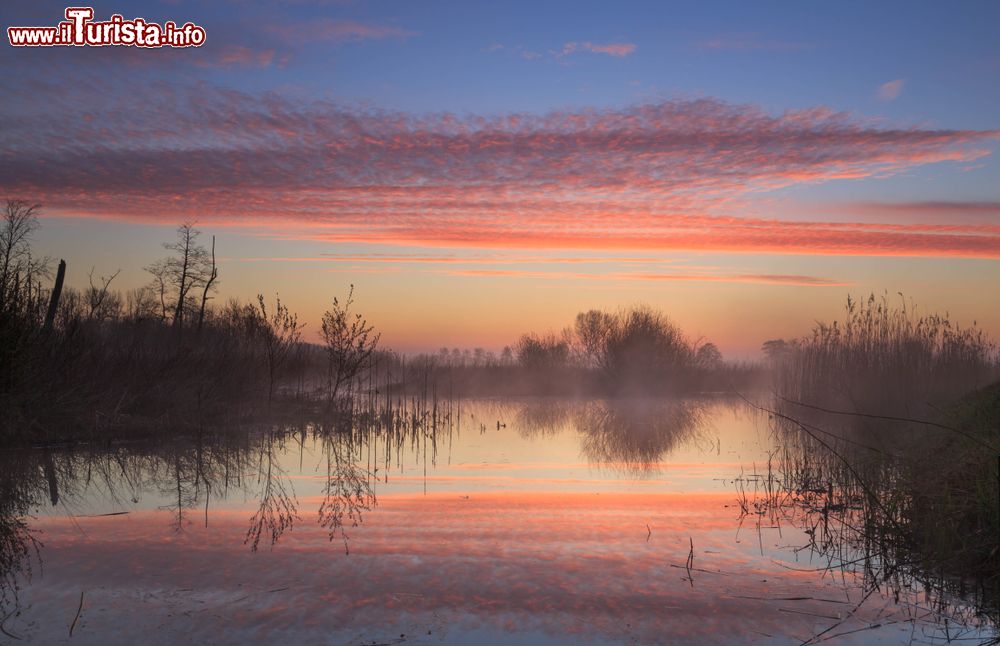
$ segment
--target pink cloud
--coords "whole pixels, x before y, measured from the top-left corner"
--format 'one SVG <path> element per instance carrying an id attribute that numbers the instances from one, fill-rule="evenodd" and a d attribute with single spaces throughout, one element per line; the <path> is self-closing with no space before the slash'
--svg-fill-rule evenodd
<path id="1" fill-rule="evenodd" d="M 852 283 L 810 276 L 798 275 L 736 274 L 675 274 L 629 273 L 593 274 L 582 273 L 484 269 L 478 270 L 468 269 L 466 270 L 451 270 L 445 273 L 468 276 L 517 277 L 589 280 L 617 282 L 703 282 L 744 283 L 814 287 L 848 286 Z"/>
<path id="2" fill-rule="evenodd" d="M 265 68 L 271 66 L 275 59 L 276 53 L 274 49 L 254 50 L 248 47 L 240 45 L 230 45 L 223 48 L 212 57 L 197 59 L 196 64 L 203 67 L 222 67 L 226 68 L 235 66 Z"/>
<path id="3" fill-rule="evenodd" d="M 890 102 L 899 97 L 902 92 L 905 83 L 903 79 L 897 79 L 881 84 L 877 91 L 877 97 L 884 102 Z"/>
<path id="4" fill-rule="evenodd" d="M 403 39 L 416 35 L 416 33 L 395 26 L 375 24 L 368 24 L 350 20 L 336 20 L 327 18 L 306 23 L 275 25 L 268 30 L 278 35 L 288 43 L 297 43 L 313 41 L 325 41 L 337 43 L 356 42 L 367 40 L 378 40 L 390 38 L 399 38 Z"/>
<path id="5" fill-rule="evenodd" d="M 745 274 L 726 275 L 643 274 L 639 275 L 632 275 L 636 280 L 659 281 L 696 281 L 763 284 L 794 286 L 821 287 L 848 286 L 853 283 L 818 277 L 803 275 Z M 627 273 L 622 276 L 631 276 Z"/>
<path id="6" fill-rule="evenodd" d="M 330 271 L 392 273 L 432 273 L 472 277 L 515 278 L 524 278 L 558 280 L 580 280 L 610 282 L 695 282 L 746 283 L 772 285 L 813 287 L 837 287 L 848 286 L 853 283 L 803 275 L 742 274 L 680 273 L 642 273 L 628 272 L 594 273 L 559 271 L 547 271 L 516 269 L 474 269 L 470 268 L 439 270 L 419 270 L 390 267 L 375 270 L 354 266 Z"/>
<path id="7" fill-rule="evenodd" d="M 635 44 L 629 43 L 618 43 L 598 44 L 587 41 L 588 42 L 569 42 L 564 45 L 561 54 L 563 56 L 582 51 L 587 52 L 603 54 L 621 58 L 631 55 L 637 48 Z"/>
<path id="8" fill-rule="evenodd" d="M 533 256 L 497 254 L 484 254 L 471 256 L 414 254 L 392 254 L 373 253 L 369 254 L 324 254 L 314 257 L 252 257 L 235 259 L 248 262 L 310 262 L 404 264 L 453 264 L 476 265 L 483 264 L 494 265 L 517 264 L 608 264 L 612 263 L 621 264 L 676 265 L 676 260 L 648 257 L 603 256 Z"/>
<path id="9" fill-rule="evenodd" d="M 1000 132 L 883 126 L 822 107 L 771 114 L 755 107 L 708 99 L 668 101 L 619 109 L 585 109 L 492 116 L 408 113 L 346 108 L 326 101 L 292 101 L 273 94 L 256 95 L 202 86 L 117 87 L 113 78 L 75 84 L 71 90 L 39 78 L 18 89 L 2 108 L 7 145 L 0 153 L 0 192 L 42 202 L 52 214 L 174 221 L 191 218 L 224 226 L 256 227 L 264 235 L 413 246 L 513 249 L 678 250 L 829 254 L 1000 257 L 1000 225 L 989 221 L 896 223 L 793 220 L 745 216 L 752 196 L 785 187 L 841 179 L 879 177 L 925 164 L 973 161 L 989 154 Z"/>
<path id="10" fill-rule="evenodd" d="M 971 226 L 982 230 L 995 231 L 1000 225 L 1000 201 L 958 201 L 936 200 L 934 201 L 888 202 L 855 202 L 820 204 L 809 207 L 815 211 L 881 222 L 893 222 L 911 224 L 929 224 L 940 223 L 957 231 L 966 230 Z"/>
<path id="11" fill-rule="evenodd" d="M 784 51 L 799 50 L 809 48 L 807 44 L 798 42 L 767 40 L 751 35 L 742 35 L 738 36 L 719 36 L 698 43 L 697 49 L 715 51 L 733 50 L 740 51 Z"/>

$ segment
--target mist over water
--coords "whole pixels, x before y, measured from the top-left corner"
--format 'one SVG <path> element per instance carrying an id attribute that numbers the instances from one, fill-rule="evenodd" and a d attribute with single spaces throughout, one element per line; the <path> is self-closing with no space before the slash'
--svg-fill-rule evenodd
<path id="1" fill-rule="evenodd" d="M 720 643 L 801 643 L 826 630 L 847 644 L 902 640 L 914 632 L 926 639 L 989 636 L 993 628 L 959 600 L 932 596 L 914 580 L 871 588 L 857 559 L 866 555 L 865 546 L 842 545 L 836 560 L 815 543 L 817 529 L 807 508 L 788 506 L 778 515 L 762 509 L 779 477 L 777 439 L 770 426 L 740 400 L 702 396 L 677 400 L 529 398 L 455 401 L 447 415 L 417 426 L 334 434 L 316 424 L 281 428 L 263 426 L 221 435 L 205 433 L 113 446 L 93 445 L 3 452 L 4 632 L 34 643 L 146 643 L 272 641 L 278 643 L 704 643 L 706 630 Z"/>

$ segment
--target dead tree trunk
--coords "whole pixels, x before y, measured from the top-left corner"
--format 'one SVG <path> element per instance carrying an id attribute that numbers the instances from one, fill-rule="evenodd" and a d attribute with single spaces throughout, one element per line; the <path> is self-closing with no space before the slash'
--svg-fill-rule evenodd
<path id="1" fill-rule="evenodd" d="M 49 304 L 44 324 L 44 330 L 49 331 L 52 329 L 63 285 L 66 269 L 66 264 L 65 260 L 60 260 L 54 285 L 51 295 Z"/>

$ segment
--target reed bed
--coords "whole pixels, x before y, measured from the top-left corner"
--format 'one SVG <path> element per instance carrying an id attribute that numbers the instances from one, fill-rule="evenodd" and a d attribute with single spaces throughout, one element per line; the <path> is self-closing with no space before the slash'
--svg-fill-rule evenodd
<path id="1" fill-rule="evenodd" d="M 828 434 L 821 428 L 761 407 L 756 409 L 780 442 L 767 465 L 758 465 L 734 479 L 742 528 L 756 531 L 763 555 L 763 533 L 769 529 L 797 529 L 806 540 L 793 549 L 808 566 L 801 567 L 860 587 L 863 600 L 873 593 L 889 597 L 908 613 L 915 629 L 938 635 L 944 625 L 952 638 L 971 638 L 994 629 L 1000 621 L 1000 591 L 995 564 L 977 557 L 962 569 L 957 559 L 939 558 L 945 553 L 929 551 L 927 542 L 912 531 L 927 521 L 912 490 L 912 476 L 905 461 L 887 458 L 881 450 Z M 814 638 L 820 642 L 845 621 L 843 617 Z M 974 556 L 972 551 L 965 550 L 964 557 Z"/>
<path id="2" fill-rule="evenodd" d="M 996 345 L 983 331 L 975 327 L 960 327 L 944 315 L 918 313 L 917 308 L 900 297 L 899 305 L 894 304 L 885 296 L 870 295 L 866 300 L 847 299 L 843 320 L 817 324 L 810 336 L 792 342 L 776 368 L 776 390 L 780 396 L 790 400 L 837 410 L 907 416 L 922 416 L 1000 378 Z"/>
<path id="3" fill-rule="evenodd" d="M 872 586 L 889 584 L 899 590 L 919 589 L 934 611 L 955 603 L 974 620 L 997 621 L 1000 590 L 1000 388 L 996 346 L 981 330 L 957 326 L 944 315 L 917 315 L 914 307 L 872 297 L 862 302 L 848 300 L 843 321 L 817 325 L 812 335 L 791 343 L 776 367 L 774 404 L 759 409 L 766 412 L 783 448 L 775 496 L 749 496 L 769 514 L 793 509 L 813 537 L 809 549 L 829 557 L 830 564 L 851 564 Z M 973 598 L 968 606 L 956 599 Z"/>

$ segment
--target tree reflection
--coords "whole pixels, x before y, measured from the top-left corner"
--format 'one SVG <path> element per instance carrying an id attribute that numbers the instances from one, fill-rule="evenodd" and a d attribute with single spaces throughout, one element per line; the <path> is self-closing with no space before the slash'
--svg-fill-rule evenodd
<path id="1" fill-rule="evenodd" d="M 641 476 L 656 471 L 663 459 L 683 442 L 694 438 L 704 419 L 704 405 L 695 401 L 668 401 L 643 398 L 587 402 L 580 407 L 575 418 L 577 428 L 582 435 L 582 450 L 591 462 L 619 469 L 634 476 Z"/>
<path id="2" fill-rule="evenodd" d="M 515 419 L 515 424 L 518 431 L 523 437 L 535 439 L 552 436 L 560 432 L 572 421 L 575 411 L 579 404 L 571 400 L 560 398 L 543 398 L 539 399 L 528 400 L 518 407 Z"/>
<path id="3" fill-rule="evenodd" d="M 581 436 L 581 449 L 590 462 L 600 466 L 618 470 L 630 476 L 639 477 L 654 472 L 665 457 L 683 442 L 695 438 L 704 418 L 704 404 L 696 400 L 668 400 L 649 398 L 621 398 L 619 399 L 576 401 L 561 399 L 544 399 L 525 402 L 519 409 L 515 418 L 518 431 L 522 436 L 530 438 L 548 437 L 568 429 L 575 429 Z"/>
<path id="4" fill-rule="evenodd" d="M 350 553 L 345 526 L 357 527 L 362 519 L 362 512 L 370 510 L 375 503 L 375 496 L 371 485 L 369 472 L 356 464 L 344 454 L 345 450 L 340 443 L 327 439 L 326 453 L 326 480 L 323 490 L 323 500 L 318 511 L 319 525 L 328 530 L 330 542 L 340 537 L 343 543 L 346 554 Z"/>
<path id="5" fill-rule="evenodd" d="M 41 565 L 41 544 L 28 524 L 30 510 L 38 504 L 40 492 L 46 491 L 39 486 L 47 480 L 39 464 L 17 459 L 17 454 L 4 453 L 0 478 L 0 629 L 5 620 L 18 609 L 18 595 L 21 583 L 30 580 L 33 569 L 33 560 Z"/>
<path id="6" fill-rule="evenodd" d="M 278 440 L 273 434 L 269 434 L 268 440 L 260 444 L 257 481 L 260 485 L 259 506 L 251 519 L 244 543 L 249 545 L 252 551 L 257 551 L 262 536 L 268 536 L 271 546 L 275 545 L 286 530 L 291 530 L 295 521 L 299 518 L 297 512 L 298 505 L 294 490 L 285 472 L 276 461 L 275 456 Z"/>
<path id="7" fill-rule="evenodd" d="M 359 435 L 338 432 L 335 427 L 273 427 L 214 434 L 160 438 L 117 446 L 83 445 L 53 449 L 0 452 L 0 621 L 18 611 L 18 591 L 40 564 L 42 545 L 31 526 L 33 513 L 45 506 L 59 506 L 69 515 L 69 509 L 85 506 L 94 500 L 104 500 L 120 513 L 139 503 L 149 494 L 170 501 L 157 508 L 169 514 L 175 531 L 182 532 L 191 523 L 190 514 L 195 510 L 204 510 L 204 525 L 208 526 L 211 501 L 221 501 L 235 494 L 253 497 L 257 503 L 243 541 L 251 551 L 274 544 L 301 519 L 295 489 L 280 459 L 287 442 L 293 441 L 304 447 L 310 438 L 319 442 L 326 464 L 317 522 L 349 552 L 346 528 L 359 526 L 363 513 L 376 505 L 371 472 L 354 461 Z M 401 435 L 381 446 L 405 446 Z"/>

